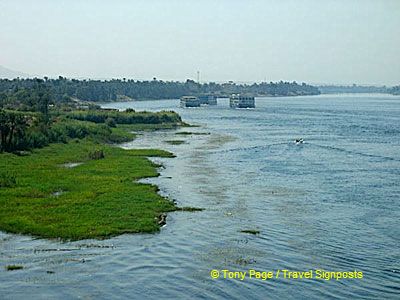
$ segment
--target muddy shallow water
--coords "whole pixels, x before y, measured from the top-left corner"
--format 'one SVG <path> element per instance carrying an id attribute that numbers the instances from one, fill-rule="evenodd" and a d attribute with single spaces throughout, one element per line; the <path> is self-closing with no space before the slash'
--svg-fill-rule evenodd
<path id="1" fill-rule="evenodd" d="M 341 299 L 354 298 L 395 299 L 400 291 L 400 224 L 399 198 L 400 194 L 400 98 L 382 95 L 326 96 L 287 98 L 258 98 L 254 110 L 231 110 L 226 99 L 218 99 L 218 106 L 189 109 L 177 108 L 179 100 L 171 100 L 106 104 L 107 107 L 155 110 L 165 109 L 178 111 L 186 121 L 200 127 L 144 133 L 132 142 L 121 145 L 126 148 L 161 148 L 174 152 L 178 157 L 171 159 L 153 158 L 163 165 L 160 177 L 142 180 L 159 185 L 161 193 L 175 200 L 179 205 L 205 208 L 203 212 L 177 212 L 168 214 L 167 223 L 157 235 L 125 235 L 102 241 L 81 241 L 64 243 L 4 233 L 0 233 L 0 265 L 21 264 L 25 269 L 14 271 L 0 270 L 0 298 L 79 298 L 140 298 L 144 295 L 151 299 L 177 298 L 250 298 L 287 299 L 335 297 Z M 281 269 L 304 271 L 319 269 L 330 271 L 363 271 L 363 279 L 340 280 L 294 279 L 277 278 L 265 281 L 258 279 L 210 279 L 211 269 L 275 271 Z M 177 131 L 208 133 L 204 135 L 176 135 Z M 242 233 L 241 230 L 258 230 L 258 235 Z M 296 145 L 293 140 L 304 137 L 304 144 Z M 178 145 L 170 144 L 171 139 L 185 141 Z"/>

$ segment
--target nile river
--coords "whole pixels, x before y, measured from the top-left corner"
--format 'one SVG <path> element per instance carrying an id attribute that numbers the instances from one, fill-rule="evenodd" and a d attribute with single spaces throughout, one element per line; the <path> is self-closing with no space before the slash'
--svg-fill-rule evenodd
<path id="1" fill-rule="evenodd" d="M 223 299 L 319 299 L 326 298 L 399 299 L 400 289 L 400 97 L 385 95 L 325 95 L 308 97 L 256 98 L 256 109 L 229 109 L 228 99 L 218 99 L 218 106 L 184 109 L 178 108 L 179 100 L 165 100 L 107 104 L 103 106 L 123 109 L 129 107 L 139 110 L 176 110 L 186 122 L 200 127 L 144 133 L 135 140 L 122 146 L 128 148 L 159 148 L 172 151 L 178 157 L 171 159 L 154 159 L 163 164 L 160 177 L 142 181 L 157 184 L 163 194 L 173 199 L 181 206 L 192 206 L 204 208 L 203 212 L 177 212 L 168 214 L 167 223 L 158 234 L 125 235 L 102 241 L 83 241 L 63 243 L 0 232 L 0 265 L 23 264 L 24 270 L 8 272 L 0 269 L 0 298 L 11 299 L 73 298 L 94 299 L 100 298 L 109 299 L 129 298 L 136 299 Z M 214 269 L 236 271 L 274 271 L 278 270 L 305 271 L 314 270 L 363 272 L 363 278 L 338 280 L 273 278 L 265 280 L 255 278 L 233 279 L 211 278 L 209 272 Z M 258 235 L 242 233 L 241 230 L 258 230 Z M 178 135 L 177 131 L 188 131 L 202 134 Z M 295 145 L 294 138 L 304 138 L 304 144 Z M 165 141 L 180 140 L 184 144 L 172 145 Z"/>

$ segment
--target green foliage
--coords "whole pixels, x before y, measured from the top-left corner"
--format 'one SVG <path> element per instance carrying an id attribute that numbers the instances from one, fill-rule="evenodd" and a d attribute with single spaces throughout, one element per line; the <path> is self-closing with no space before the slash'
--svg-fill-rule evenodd
<path id="1" fill-rule="evenodd" d="M 116 120 L 115 122 L 114 118 L 109 117 L 105 120 L 105 124 L 109 127 L 116 127 Z"/>
<path id="2" fill-rule="evenodd" d="M 105 157 L 104 152 L 103 150 L 99 149 L 94 149 L 96 150 L 90 151 L 88 155 L 89 159 L 93 160 L 97 160 L 102 159 Z"/>
<path id="3" fill-rule="evenodd" d="M 386 93 L 390 92 L 391 89 L 389 89 L 385 86 L 370 86 L 358 85 L 355 84 L 351 85 L 322 85 L 318 87 L 322 94 L 331 94 L 350 93 Z"/>
<path id="4" fill-rule="evenodd" d="M 154 124 L 173 123 L 180 124 L 182 121 L 179 115 L 173 111 L 149 112 L 126 112 L 113 111 L 101 110 L 96 110 L 92 111 L 76 111 L 67 113 L 67 117 L 72 119 L 91 122 L 96 123 L 106 123 L 107 125 L 107 120 L 113 119 L 114 124 Z"/>
<path id="5" fill-rule="evenodd" d="M 177 210 L 174 204 L 157 193 L 157 187 L 135 181 L 140 178 L 158 176 L 156 165 L 145 157 L 153 156 L 174 157 L 171 153 L 160 150 L 126 150 L 116 147 L 101 145 L 106 158 L 98 160 L 89 160 L 88 153 L 98 146 L 90 141 L 81 140 L 80 143 L 54 144 L 44 148 L 35 150 L 28 156 L 18 156 L 8 153 L 0 154 L 0 170 L 8 171 L 12 168 L 18 181 L 14 187 L 0 188 L 0 230 L 16 233 L 30 234 L 47 238 L 61 238 L 65 240 L 75 240 L 91 238 L 103 238 L 118 235 L 124 233 L 153 232 L 158 231 L 157 217 L 164 212 Z M 72 168 L 62 167 L 69 162 L 83 162 L 79 166 Z M 57 191 L 64 191 L 57 197 L 51 196 Z"/>
<path id="6" fill-rule="evenodd" d="M 246 233 L 255 235 L 260 234 L 260 231 L 258 230 L 251 229 L 247 229 L 245 230 L 241 230 L 242 233 Z"/>
<path id="7" fill-rule="evenodd" d="M 203 211 L 204 210 L 203 208 L 193 207 L 181 207 L 177 208 L 178 211 L 193 212 Z"/>
<path id="8" fill-rule="evenodd" d="M 182 131 L 174 133 L 177 135 L 210 135 L 210 133 L 208 132 L 191 132 L 185 131 Z"/>
<path id="9" fill-rule="evenodd" d="M 14 187 L 16 184 L 16 177 L 14 175 L 7 173 L 0 173 L 0 188 L 5 187 Z"/>
<path id="10" fill-rule="evenodd" d="M 17 148 L 16 146 L 16 150 L 23 149 L 27 149 L 40 148 L 45 146 L 49 144 L 49 138 L 46 131 L 42 131 L 38 128 L 32 128 L 26 132 L 25 139 L 20 141 L 21 142 Z"/>
<path id="11" fill-rule="evenodd" d="M 0 91 L 2 92 L 0 96 L 0 108 L 9 109 L 13 109 L 23 111 L 34 111 L 39 112 L 43 114 L 45 120 L 48 120 L 48 112 L 49 104 L 53 104 L 51 91 L 50 87 L 45 85 L 44 81 L 40 79 L 30 79 L 29 87 L 27 86 L 13 85 L 15 84 L 8 85 L 6 81 L 0 79 Z"/>
<path id="12" fill-rule="evenodd" d="M 4 268 L 8 271 L 20 270 L 24 268 L 23 267 L 22 265 L 8 265 Z"/>
<path id="13" fill-rule="evenodd" d="M 0 152 L 5 151 L 11 151 L 20 148 L 20 146 L 23 142 L 25 137 L 25 131 L 28 125 L 28 117 L 20 113 L 2 110 L 0 110 Z"/>
<path id="14" fill-rule="evenodd" d="M 171 145 L 180 145 L 185 143 L 185 141 L 181 140 L 167 140 L 165 141 L 164 142 Z"/>
<path id="15" fill-rule="evenodd" d="M 42 113 L 36 113 L 4 110 L 0 110 L 0 152 L 11 152 L 44 147 L 52 143 L 66 143 L 71 139 L 80 139 L 87 138 L 97 142 L 116 143 L 120 143 L 133 139 L 134 135 L 128 131 L 144 129 L 172 128 L 185 123 L 182 123 L 180 116 L 174 112 L 124 112 L 100 110 L 90 111 L 57 112 L 52 115 L 54 116 L 47 121 Z"/>
<path id="16" fill-rule="evenodd" d="M 299 84 L 295 82 L 274 82 L 248 85 L 244 84 L 236 84 L 231 82 L 219 84 L 213 82 L 201 84 L 189 79 L 184 82 L 154 80 L 150 81 L 121 80 L 117 79 L 101 81 L 102 80 L 84 80 L 68 79 L 60 76 L 58 79 L 51 79 L 39 82 L 44 88 L 48 89 L 52 96 L 54 103 L 71 103 L 73 99 L 79 99 L 83 101 L 103 102 L 117 101 L 121 99 L 170 99 L 179 98 L 185 95 L 193 95 L 198 96 L 206 94 L 211 94 L 221 97 L 226 97 L 233 93 L 250 93 L 256 95 L 286 96 L 291 95 L 312 95 L 321 93 L 316 87 L 303 83 Z M 0 92 L 13 92 L 21 90 L 28 91 L 35 88 L 38 84 L 38 79 L 2 79 L 0 82 Z M 25 105 L 25 101 L 21 101 L 21 105 Z M 0 106 L 2 101 L 0 95 Z M 23 97 L 17 97 L 19 100 Z"/>
<path id="17" fill-rule="evenodd" d="M 179 115 L 173 112 L 162 112 L 158 113 L 129 111 L 123 112 L 99 110 L 96 106 L 94 111 L 74 111 L 67 113 L 55 110 L 50 114 L 48 110 L 48 97 L 38 92 L 43 92 L 42 88 L 35 87 L 39 101 L 33 101 L 34 97 L 27 97 L 24 101 L 12 103 L 6 102 L 13 107 L 22 105 L 33 112 L 0 109 L 0 152 L 15 152 L 21 156 L 8 153 L 0 153 L 0 230 L 18 233 L 38 235 L 43 237 L 69 239 L 103 238 L 124 233 L 145 232 L 153 232 L 160 229 L 156 219 L 161 213 L 176 210 L 175 205 L 158 194 L 155 186 L 137 183 L 135 180 L 145 177 L 157 176 L 156 166 L 145 157 L 152 156 L 174 157 L 171 153 L 159 150 L 125 150 L 105 144 L 127 141 L 135 136 L 127 130 L 167 128 L 184 124 Z M 84 163 L 74 168 L 61 167 L 72 162 Z M 10 100 L 7 95 L 0 94 L 0 100 Z M 32 149 L 32 155 L 22 155 L 28 153 L 23 149 Z M 105 145 L 98 149 L 99 142 Z"/>

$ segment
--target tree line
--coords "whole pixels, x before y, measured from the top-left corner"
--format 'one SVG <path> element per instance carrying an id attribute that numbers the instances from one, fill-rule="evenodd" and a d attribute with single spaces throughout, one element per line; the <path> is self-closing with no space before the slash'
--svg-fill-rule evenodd
<path id="1" fill-rule="evenodd" d="M 0 100 L 6 98 L 7 94 L 19 92 L 21 97 L 28 90 L 38 85 L 39 80 L 43 87 L 49 90 L 53 97 L 54 101 L 61 103 L 76 99 L 87 101 L 99 102 L 116 101 L 127 97 L 131 99 L 139 100 L 146 99 L 174 99 L 186 95 L 193 95 L 212 94 L 218 97 L 226 97 L 233 93 L 250 93 L 254 95 L 285 96 L 308 95 L 315 95 L 321 93 L 316 87 L 303 83 L 299 84 L 295 82 L 273 82 L 255 83 L 250 85 L 246 84 L 236 84 L 232 82 L 224 83 L 198 83 L 189 79 L 184 82 L 172 81 L 164 81 L 154 79 L 150 81 L 141 81 L 129 79 L 95 80 L 82 80 L 70 79 L 60 76 L 56 79 L 51 79 L 46 77 L 43 79 L 0 79 Z"/>
<path id="2" fill-rule="evenodd" d="M 400 84 L 399 86 L 395 86 L 389 89 L 389 93 L 395 95 L 400 95 Z"/>
<path id="3" fill-rule="evenodd" d="M 151 124 L 174 123 L 181 123 L 182 121 L 180 116 L 176 113 L 172 111 L 150 112 L 136 112 L 132 109 L 129 109 L 123 112 L 98 110 L 78 111 L 70 112 L 66 114 L 67 117 L 73 119 L 83 121 L 87 121 L 97 123 L 102 123 L 109 124 L 112 128 L 114 124 Z"/>
<path id="4" fill-rule="evenodd" d="M 0 94 L 0 152 L 12 152 L 43 147 L 50 143 L 59 142 L 67 143 L 69 139 L 80 139 L 88 137 L 97 141 L 108 142 L 121 142 L 126 136 L 115 133 L 114 128 L 119 124 L 181 124 L 182 120 L 177 113 L 164 111 L 155 113 L 149 112 L 136 112 L 132 109 L 123 112 L 103 110 L 98 106 L 93 106 L 89 109 L 82 111 L 76 110 L 73 105 L 68 106 L 55 100 L 53 90 L 44 80 L 35 80 L 29 88 L 19 88 Z"/>

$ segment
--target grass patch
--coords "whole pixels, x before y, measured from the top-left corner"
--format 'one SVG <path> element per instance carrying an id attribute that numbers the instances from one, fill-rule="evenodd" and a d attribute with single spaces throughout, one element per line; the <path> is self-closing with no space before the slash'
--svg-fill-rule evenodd
<path id="1" fill-rule="evenodd" d="M 21 265 L 8 265 L 4 268 L 8 271 L 19 270 L 23 269 L 23 266 Z"/>
<path id="2" fill-rule="evenodd" d="M 113 128 L 111 128 L 111 134 L 109 138 L 109 142 L 114 143 L 121 143 L 133 140 L 136 136 L 135 134 L 131 132 L 126 130 L 123 126 L 124 125 L 117 125 L 117 127 Z"/>
<path id="3" fill-rule="evenodd" d="M 104 151 L 101 149 L 96 149 L 92 151 L 88 154 L 89 159 L 96 160 L 105 158 Z"/>
<path id="4" fill-rule="evenodd" d="M 157 165 L 148 160 L 148 156 L 173 157 L 171 153 L 160 150 L 127 150 L 107 145 L 100 145 L 105 158 L 93 160 L 89 158 L 89 153 L 93 152 L 99 145 L 91 141 L 83 139 L 65 144 L 52 144 L 45 148 L 33 150 L 30 156 L 18 156 L 8 153 L 0 154 L 0 170 L 13 170 L 13 176 L 18 179 L 13 186 L 0 188 L 0 230 L 14 233 L 29 234 L 46 238 L 60 238 L 64 240 L 76 240 L 92 238 L 99 239 L 126 233 L 149 233 L 158 231 L 160 227 L 156 220 L 161 213 L 178 210 L 171 201 L 157 194 L 157 187 L 149 184 L 138 183 L 136 179 L 158 176 Z M 72 162 L 84 162 L 78 168 L 60 168 L 60 165 Z M 56 191 L 69 191 L 56 197 L 52 196 Z"/>
<path id="5" fill-rule="evenodd" d="M 183 131 L 175 133 L 177 135 L 210 135 L 210 133 L 208 132 L 194 132 Z"/>
<path id="6" fill-rule="evenodd" d="M 7 173 L 0 173 L 0 188 L 5 187 L 14 187 L 16 184 L 16 180 L 15 176 Z"/>
<path id="7" fill-rule="evenodd" d="M 250 230 L 241 230 L 242 233 L 252 234 L 255 235 L 260 234 L 260 231 L 258 230 L 254 230 L 248 229 Z"/>
<path id="8" fill-rule="evenodd" d="M 141 131 L 153 131 L 167 129 L 176 129 L 183 126 L 185 126 L 180 123 L 164 123 L 160 124 L 118 124 L 117 128 L 125 130 L 125 132 L 130 131 L 130 132 Z"/>
<path id="9" fill-rule="evenodd" d="M 202 211 L 204 210 L 203 208 L 189 207 L 180 207 L 175 210 L 179 211 L 194 212 L 198 211 Z"/>
<path id="10" fill-rule="evenodd" d="M 185 141 L 181 140 L 168 140 L 164 141 L 165 143 L 173 145 L 180 145 L 185 143 Z"/>

